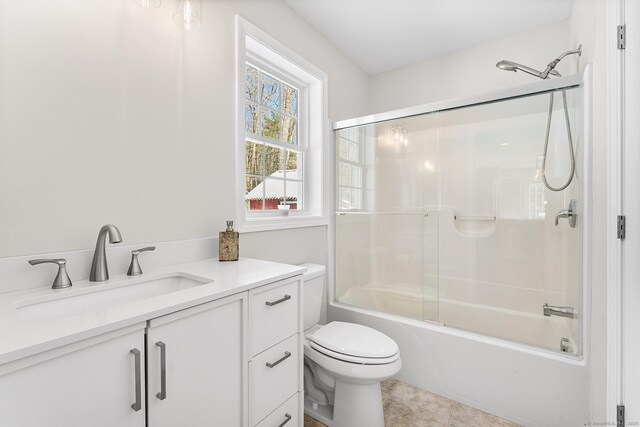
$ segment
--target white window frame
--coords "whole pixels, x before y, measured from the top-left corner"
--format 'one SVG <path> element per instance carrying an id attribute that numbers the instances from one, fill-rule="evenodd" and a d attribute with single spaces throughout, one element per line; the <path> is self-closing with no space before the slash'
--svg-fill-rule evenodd
<path id="1" fill-rule="evenodd" d="M 328 144 L 330 140 L 327 98 L 328 79 L 326 74 L 240 16 L 236 16 L 236 173 L 236 188 L 235 219 L 237 230 L 241 232 L 271 230 L 328 225 L 330 199 L 327 186 L 324 181 L 329 176 L 328 169 L 330 165 Z M 258 211 L 250 211 L 246 209 L 245 201 L 246 185 L 245 143 L 247 139 L 283 148 L 287 145 L 297 151 L 303 152 L 302 176 L 303 184 L 303 208 L 299 210 L 282 211 L 278 210 Z M 248 136 L 245 132 L 245 81 L 247 64 L 254 65 L 266 73 L 288 84 L 295 83 L 293 87 L 299 90 L 298 107 L 298 146 L 282 144 L 259 135 Z"/>
<path id="2" fill-rule="evenodd" d="M 302 169 L 303 174 L 298 180 L 285 177 L 281 180 L 285 182 L 285 194 L 286 192 L 286 182 L 302 182 L 304 188 L 306 186 L 304 173 L 307 160 L 309 155 L 308 126 L 308 104 L 307 106 L 308 91 L 307 84 L 282 70 L 276 68 L 251 52 L 247 52 L 246 55 L 247 60 L 245 64 L 256 69 L 261 73 L 266 74 L 291 87 L 298 91 L 297 108 L 297 117 L 294 117 L 297 125 L 297 144 L 290 144 L 280 140 L 276 140 L 257 134 L 253 134 L 245 132 L 245 140 L 286 150 L 301 153 L 302 157 L 298 159 L 298 167 Z M 249 214 L 254 217 L 282 217 L 282 213 L 275 211 L 253 211 Z M 303 187 L 302 209 L 293 210 L 288 213 L 291 215 L 305 215 L 304 210 L 304 189 Z M 280 180 L 279 178 L 275 178 L 263 175 L 263 183 L 268 179 Z M 258 100 L 258 122 L 261 118 L 260 111 L 261 104 Z M 281 111 L 281 116 L 291 116 Z M 264 198 L 262 202 L 267 202 Z"/>
<path id="3" fill-rule="evenodd" d="M 339 131 L 336 137 L 337 141 L 336 146 L 336 157 L 337 161 L 336 180 L 336 210 L 343 212 L 353 212 L 364 211 L 364 200 L 365 184 L 364 180 L 365 164 L 365 147 L 363 133 L 359 129 L 357 132 L 357 140 L 355 141 L 347 137 L 342 136 Z M 347 186 L 341 184 L 341 179 L 342 171 L 341 167 L 343 163 L 347 165 L 358 167 L 360 170 L 360 187 L 353 185 Z M 358 190 L 360 193 L 360 205 L 357 207 L 352 207 L 348 209 L 342 208 L 341 203 L 341 190 L 343 189 Z M 358 160 L 354 161 L 347 158 L 341 158 L 340 153 L 342 138 L 348 142 L 357 144 L 358 148 Z M 349 130 L 349 128 L 344 129 L 345 130 Z"/>

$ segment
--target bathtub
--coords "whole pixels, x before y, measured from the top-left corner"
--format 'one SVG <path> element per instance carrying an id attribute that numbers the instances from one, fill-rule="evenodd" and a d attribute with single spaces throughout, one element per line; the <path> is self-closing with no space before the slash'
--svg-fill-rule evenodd
<path id="1" fill-rule="evenodd" d="M 411 319 L 406 312 L 401 316 L 333 301 L 329 306 L 329 319 L 352 322 L 372 327 L 388 335 L 398 344 L 404 366 L 396 378 L 423 389 L 526 426 L 555 427 L 583 426 L 589 419 L 588 370 L 586 358 L 544 349 L 529 345 L 492 337 L 433 322 Z M 507 313 L 503 310 L 445 299 L 439 301 L 452 310 L 474 310 L 479 319 L 502 319 L 504 315 L 519 316 L 526 328 L 548 331 L 548 327 L 540 316 Z M 377 302 L 393 308 L 396 300 L 402 303 L 397 306 L 418 308 L 420 299 L 406 292 L 398 292 L 376 286 L 372 286 L 346 298 L 371 298 Z M 534 332 L 533 336 L 542 336 Z"/>

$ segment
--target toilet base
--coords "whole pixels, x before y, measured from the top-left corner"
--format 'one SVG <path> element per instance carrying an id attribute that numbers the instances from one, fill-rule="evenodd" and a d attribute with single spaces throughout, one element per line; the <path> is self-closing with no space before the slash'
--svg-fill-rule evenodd
<path id="1" fill-rule="evenodd" d="M 306 415 L 308 415 L 316 420 L 329 427 L 333 427 L 333 405 L 319 405 L 312 401 L 305 393 L 304 400 L 304 411 Z"/>
<path id="2" fill-rule="evenodd" d="M 384 419 L 382 403 L 381 389 L 379 381 L 373 384 L 356 384 L 343 382 L 339 380 L 336 382 L 333 427 L 349 427 L 356 426 L 379 427 L 384 427 Z"/>
<path id="3" fill-rule="evenodd" d="M 360 384 L 354 384 L 336 381 L 335 405 L 318 405 L 305 395 L 304 403 L 305 413 L 329 427 L 352 427 L 356 426 L 379 427 L 384 427 L 384 419 L 380 383 L 364 385 Z"/>

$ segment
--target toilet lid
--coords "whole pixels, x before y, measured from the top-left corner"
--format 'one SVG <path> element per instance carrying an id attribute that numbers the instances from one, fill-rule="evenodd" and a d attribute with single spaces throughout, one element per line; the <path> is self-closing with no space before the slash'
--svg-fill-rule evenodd
<path id="1" fill-rule="evenodd" d="M 346 355 L 364 358 L 388 358 L 398 353 L 398 346 L 391 338 L 374 329 L 357 324 L 335 321 L 324 326 L 319 329 L 309 337 L 311 341 L 321 346 L 334 352 Z"/>

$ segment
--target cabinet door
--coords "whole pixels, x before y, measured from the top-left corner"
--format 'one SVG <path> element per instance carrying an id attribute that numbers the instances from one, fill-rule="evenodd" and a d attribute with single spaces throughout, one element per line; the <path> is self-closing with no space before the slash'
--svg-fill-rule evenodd
<path id="1" fill-rule="evenodd" d="M 241 294 L 165 316 L 149 322 L 147 337 L 148 365 L 148 406 L 149 427 L 165 427 L 187 426 L 192 427 L 243 426 L 243 382 L 245 377 L 243 344 L 245 307 L 245 294 Z"/>
<path id="2" fill-rule="evenodd" d="M 99 337 L 12 363 L 19 369 L 7 373 L 12 367 L 2 366 L 4 375 L 0 376 L 0 426 L 23 427 L 45 426 L 50 427 L 145 427 L 144 390 L 144 331 L 141 327 L 137 332 L 129 333 L 113 338 L 113 333 L 109 335 L 110 339 L 101 342 Z M 139 369 L 136 373 L 136 354 L 132 353 L 132 349 L 139 351 Z M 132 407 L 136 400 L 139 395 L 140 408 L 136 412 Z M 140 388 L 136 390 L 136 378 L 138 384 Z"/>

